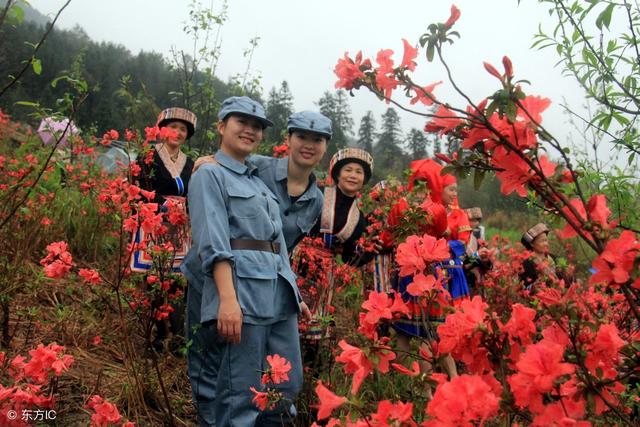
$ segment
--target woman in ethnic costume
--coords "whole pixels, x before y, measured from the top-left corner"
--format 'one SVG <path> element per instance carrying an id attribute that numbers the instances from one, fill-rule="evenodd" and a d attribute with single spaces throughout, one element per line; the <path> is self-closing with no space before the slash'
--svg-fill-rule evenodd
<path id="1" fill-rule="evenodd" d="M 442 166 L 431 159 L 413 161 L 410 166 L 412 173 L 409 180 L 409 189 L 413 190 L 417 182 L 425 182 L 429 193 L 427 200 L 423 207 L 431 217 L 432 228 L 426 232 L 436 238 L 446 237 L 450 248 L 451 258 L 435 266 L 440 268 L 447 278 L 447 286 L 454 305 L 462 299 L 469 297 L 469 291 L 462 264 L 465 254 L 465 242 L 468 241 L 471 230 L 468 219 L 465 212 L 457 206 L 457 185 L 455 177 L 449 174 L 441 175 Z M 413 322 L 399 322 L 396 329 L 413 336 L 424 336 L 429 335 L 415 318 Z M 403 296 L 412 299 L 405 292 L 406 286 L 412 281 L 411 277 L 399 278 L 399 289 Z M 434 320 L 443 320 L 439 314 Z"/>
<path id="2" fill-rule="evenodd" d="M 556 265 L 556 259 L 553 255 L 549 253 L 549 243 L 548 236 L 550 229 L 543 223 L 538 223 L 525 232 L 521 239 L 521 243 L 525 248 L 533 253 L 532 256 L 523 261 L 523 271 L 520 275 L 520 279 L 525 289 L 535 291 L 536 285 L 550 281 L 564 280 L 567 284 L 574 282 L 573 272 L 569 269 L 562 268 Z"/>
<path id="3" fill-rule="evenodd" d="M 296 248 L 293 255 L 294 270 L 307 279 L 301 289 L 304 299 L 308 303 L 315 320 L 306 326 L 304 338 L 314 340 L 322 338 L 327 331 L 317 322 L 328 315 L 332 300 L 334 283 L 333 270 L 335 266 L 335 256 L 340 255 L 344 263 L 359 267 L 369 261 L 369 257 L 362 252 L 358 246 L 358 241 L 366 229 L 367 223 L 365 215 L 358 209 L 359 194 L 371 177 L 373 168 L 373 157 L 367 152 L 357 148 L 347 148 L 339 151 L 332 157 L 329 167 L 328 185 L 324 189 L 324 201 L 320 220 L 311 231 L 310 236 L 322 239 L 322 246 L 303 243 Z M 319 280 L 311 269 L 326 276 Z M 317 270 L 320 265 L 323 271 Z"/>
<path id="4" fill-rule="evenodd" d="M 166 201 L 167 196 L 185 197 L 187 193 L 194 162 L 181 151 L 181 146 L 194 135 L 197 119 L 195 114 L 188 110 L 175 107 L 163 110 L 158 117 L 157 124 L 159 128 L 167 127 L 176 131 L 176 139 L 159 141 L 153 147 L 153 162 L 149 165 L 141 163 L 143 175 L 141 185 L 144 189 L 156 192 L 155 202 L 161 205 Z"/>
<path id="5" fill-rule="evenodd" d="M 472 293 L 477 294 L 484 295 L 482 284 L 485 275 L 494 267 L 489 255 L 490 252 L 486 245 L 484 228 L 481 224 L 482 220 L 482 211 L 480 207 L 473 207 L 465 210 L 468 217 L 472 231 L 466 247 L 467 257 L 464 266 L 466 276 L 469 288 Z"/>
<path id="6" fill-rule="evenodd" d="M 471 229 L 465 213 L 457 205 L 457 185 L 455 177 L 449 174 L 441 175 L 442 167 L 431 158 L 412 162 L 410 168 L 412 172 L 409 181 L 409 189 L 413 190 L 417 182 L 425 182 L 429 193 L 422 207 L 429 219 L 427 228 L 423 232 L 437 238 L 446 238 L 449 244 L 451 259 L 430 266 L 436 275 L 441 274 L 446 278 L 446 286 L 452 301 L 448 301 L 445 297 L 439 299 L 439 304 L 457 304 L 464 298 L 469 298 L 469 291 L 462 264 L 465 254 L 465 243 L 469 237 Z M 408 285 L 412 283 L 413 277 L 398 277 L 397 290 L 412 309 L 412 319 L 399 319 L 392 325 L 398 334 L 398 347 L 409 352 L 411 338 L 415 337 L 430 340 L 437 339 L 434 323 L 444 322 L 444 307 L 432 307 L 427 314 L 418 299 L 407 292 Z M 449 355 L 443 358 L 444 367 L 451 378 L 457 376 L 457 370 L 454 359 Z M 422 372 L 429 372 L 432 366 L 429 362 L 421 361 Z M 422 349 L 429 354 L 429 348 L 423 344 Z"/>
<path id="7" fill-rule="evenodd" d="M 153 201 L 162 209 L 167 209 L 167 204 L 171 203 L 186 213 L 186 198 L 194 162 L 182 152 L 181 147 L 195 132 L 197 120 L 196 115 L 187 109 L 173 107 L 163 110 L 159 115 L 156 124 L 158 128 L 171 128 L 175 134 L 174 138 L 157 141 L 153 149 L 153 159 L 151 163 L 140 162 L 141 170 L 140 187 L 148 191 L 155 191 L 155 197 Z M 156 321 L 156 336 L 153 342 L 153 346 L 156 351 L 163 351 L 164 343 L 170 329 L 173 334 L 179 338 L 175 342 L 177 349 L 183 341 L 184 333 L 184 298 L 180 296 L 171 302 L 174 311 L 169 314 L 169 327 L 164 320 Z M 170 238 L 176 250 L 173 265 L 173 270 L 178 271 L 179 265 L 190 245 L 189 240 L 190 233 L 187 225 L 179 229 L 169 226 L 171 233 Z M 152 263 L 145 251 L 141 250 L 133 254 L 133 266 L 141 269 L 150 268 Z M 177 286 L 169 290 L 169 294 L 179 294 Z M 161 306 L 165 301 L 155 301 L 154 305 Z"/>

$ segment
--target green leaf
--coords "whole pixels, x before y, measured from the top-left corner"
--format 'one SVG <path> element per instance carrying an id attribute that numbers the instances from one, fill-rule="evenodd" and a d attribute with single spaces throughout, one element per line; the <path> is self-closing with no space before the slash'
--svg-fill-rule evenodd
<path id="1" fill-rule="evenodd" d="M 42 71 L 42 65 L 40 59 L 34 58 L 33 58 L 31 62 L 31 63 L 33 70 L 36 75 L 40 75 Z"/>
<path id="2" fill-rule="evenodd" d="M 426 54 L 427 60 L 430 62 L 432 62 L 434 57 L 435 51 L 435 47 L 433 43 L 430 43 L 427 49 Z"/>
<path id="3" fill-rule="evenodd" d="M 498 106 L 498 102 L 494 100 L 490 103 L 485 112 L 485 114 L 488 118 L 489 117 L 494 113 Z"/>
<path id="4" fill-rule="evenodd" d="M 24 20 L 25 13 L 23 9 L 16 4 L 15 4 L 11 6 L 10 13 L 10 18 L 11 22 L 18 24 L 21 24 Z"/>
<path id="5" fill-rule="evenodd" d="M 610 3 L 605 9 L 604 11 L 600 13 L 596 20 L 596 25 L 598 29 L 602 30 L 602 28 L 603 24 L 608 30 L 610 24 L 613 11 L 615 7 L 615 3 Z"/>
<path id="6" fill-rule="evenodd" d="M 608 114 L 603 117 L 603 118 L 599 120 L 599 125 L 607 132 L 611 123 L 612 117 L 612 116 Z"/>
<path id="7" fill-rule="evenodd" d="M 19 101 L 15 102 L 15 105 L 19 105 L 37 108 L 41 107 L 40 106 L 40 104 L 36 102 L 24 101 Z"/>
<path id="8" fill-rule="evenodd" d="M 505 113 L 510 123 L 514 123 L 516 119 L 517 111 L 517 107 L 514 102 L 510 102 L 506 105 L 505 109 L 504 113 Z"/>

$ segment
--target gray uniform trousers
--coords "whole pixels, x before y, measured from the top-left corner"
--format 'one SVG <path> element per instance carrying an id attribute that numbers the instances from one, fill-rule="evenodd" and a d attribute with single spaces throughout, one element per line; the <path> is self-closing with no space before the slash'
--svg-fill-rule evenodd
<path id="1" fill-rule="evenodd" d="M 200 426 L 236 427 L 265 426 L 280 426 L 292 422 L 296 412 L 293 402 L 302 387 L 303 377 L 301 355 L 300 351 L 297 313 L 292 313 L 281 317 L 273 323 L 256 325 L 243 322 L 240 344 L 228 344 L 218 335 L 215 321 L 202 324 L 197 323 L 199 313 L 195 312 L 193 304 L 187 304 L 190 309 L 187 315 L 187 332 L 190 343 L 188 355 L 188 371 L 192 387 L 193 399 L 198 409 L 198 422 Z M 276 385 L 269 385 L 283 393 L 286 398 L 274 409 L 261 412 L 252 400 L 254 395 L 249 388 L 253 386 L 258 390 L 262 373 L 267 368 L 266 355 L 278 354 L 291 362 L 292 368 L 289 374 L 289 381 Z M 189 288 L 188 299 L 200 300 L 196 290 Z"/>

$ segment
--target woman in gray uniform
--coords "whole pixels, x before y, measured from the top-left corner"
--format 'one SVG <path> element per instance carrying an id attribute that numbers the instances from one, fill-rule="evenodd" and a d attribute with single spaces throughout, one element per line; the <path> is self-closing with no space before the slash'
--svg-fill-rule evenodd
<path id="1" fill-rule="evenodd" d="M 215 154 L 216 164 L 203 164 L 192 177 L 188 198 L 190 208 L 193 244 L 181 268 L 189 282 L 187 309 L 188 337 L 193 342 L 189 350 L 188 367 L 200 425 L 221 427 L 233 425 L 250 426 L 280 425 L 291 422 L 295 413 L 293 402 L 302 385 L 302 371 L 298 335 L 297 316 L 301 310 L 309 312 L 301 299 L 294 275 L 289 265 L 278 200 L 272 192 L 256 174 L 256 166 L 247 158 L 262 139 L 263 129 L 271 124 L 260 104 L 247 97 L 232 97 L 224 101 L 219 114 L 218 130 L 221 136 L 221 149 Z M 266 369 L 266 355 L 278 354 L 291 362 L 289 381 L 276 386 L 287 399 L 271 410 L 260 412 L 253 402 L 250 388 L 261 389 L 261 372 Z"/>

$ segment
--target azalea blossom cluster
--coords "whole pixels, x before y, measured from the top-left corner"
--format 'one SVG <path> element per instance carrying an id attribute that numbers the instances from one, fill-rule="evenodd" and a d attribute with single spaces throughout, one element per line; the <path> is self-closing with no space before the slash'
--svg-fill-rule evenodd
<path id="1" fill-rule="evenodd" d="M 128 421 L 123 421 L 122 416 L 119 412 L 116 405 L 98 395 L 93 395 L 89 400 L 85 406 L 87 409 L 92 411 L 90 422 L 90 427 L 105 427 L 118 425 L 122 427 L 134 427 L 135 423 Z"/>
<path id="2" fill-rule="evenodd" d="M 6 353 L 0 352 L 0 397 L 0 415 L 3 421 L 3 425 L 14 426 L 24 426 L 29 425 L 19 417 L 13 418 L 6 416 L 9 411 L 20 414 L 25 410 L 33 410 L 39 408 L 53 409 L 55 402 L 55 396 L 50 393 L 47 386 L 55 379 L 63 375 L 71 366 L 74 362 L 74 357 L 65 353 L 65 347 L 52 343 L 48 345 L 40 344 L 35 348 L 29 351 L 30 358 L 21 355 L 17 355 L 11 359 L 7 358 Z"/>
<path id="3" fill-rule="evenodd" d="M 297 283 L 305 301 L 318 322 L 324 325 L 331 325 L 335 308 L 333 304 L 333 296 L 341 293 L 346 285 L 361 282 L 360 271 L 351 265 L 339 262 L 330 251 L 326 250 L 322 238 L 305 237 L 299 244 L 298 248 L 294 251 L 292 259 L 292 268 L 298 275 Z M 300 322 L 299 327 L 302 333 L 311 326 L 306 322 Z"/>
<path id="4" fill-rule="evenodd" d="M 144 250 L 154 261 L 154 271 L 150 271 L 146 279 L 146 285 L 142 290 L 135 287 L 123 287 L 123 291 L 129 302 L 129 306 L 136 311 L 143 309 L 148 313 L 148 318 L 158 320 L 166 319 L 173 310 L 169 303 L 151 305 L 151 301 L 179 298 L 183 292 L 179 286 L 174 286 L 175 280 L 171 270 L 176 251 L 171 236 L 185 232 L 185 226 L 188 222 L 184 205 L 172 199 L 167 200 L 162 209 L 154 201 L 156 192 L 143 190 L 136 182 L 142 172 L 139 163 L 132 162 L 128 165 L 122 165 L 121 171 L 114 176 L 103 176 L 101 180 L 93 182 L 81 190 L 92 193 L 98 203 L 97 207 L 101 215 L 121 218 L 122 224 L 121 230 L 114 230 L 114 237 L 126 241 L 125 250 L 121 255 L 123 266 L 127 266 L 132 253 L 136 250 Z M 54 242 L 47 247 L 47 256 L 41 260 L 46 276 L 55 279 L 61 279 L 74 271 L 82 283 L 93 286 L 103 284 L 118 285 L 102 276 L 100 272 L 89 268 L 76 268 L 66 242 Z M 152 143 L 157 140 L 175 138 L 177 132 L 170 128 L 147 127 L 144 131 L 144 139 L 140 138 L 138 132 L 127 129 L 123 132 L 127 142 L 136 145 L 140 153 L 139 160 L 149 165 L 153 160 Z M 101 144 L 107 145 L 121 136 L 117 130 L 109 130 L 103 137 Z M 135 243 L 131 237 L 139 230 L 143 230 L 143 238 Z M 80 174 L 87 168 L 68 166 L 68 171 Z M 128 268 L 122 269 L 123 277 L 128 276 Z"/>
<path id="5" fill-rule="evenodd" d="M 619 295 L 607 295 L 599 286 L 577 283 L 566 287 L 563 283 L 541 284 L 536 295 L 532 296 L 517 283 L 519 262 L 496 261 L 496 269 L 489 278 L 488 303 L 479 296 L 462 301 L 437 329 L 440 340 L 433 346 L 439 354 L 451 354 L 466 373 L 449 380 L 442 374 L 432 374 L 430 379 L 437 383 L 435 393 L 424 409 L 428 417 L 422 425 L 459 425 L 471 422 L 482 422 L 510 413 L 533 425 L 560 425 L 556 422 L 590 425 L 589 420 L 605 417 L 628 416 L 628 397 L 623 396 L 627 376 L 637 368 L 639 333 L 619 328 L 629 322 L 628 307 Z M 357 346 L 341 341 L 339 345 L 342 351 L 335 360 L 344 365 L 344 372 L 352 377 L 350 393 L 354 398 L 337 395 L 321 383 L 315 388 L 320 401 L 318 419 L 330 418 L 329 426 L 365 425 L 375 419 L 375 412 L 364 419 L 354 415 L 364 410 L 357 394 L 365 381 L 375 382 L 372 372 L 388 373 L 388 363 L 397 357 L 391 340 L 384 338 L 382 342 Z M 391 298 L 386 294 L 371 293 L 363 306 L 360 333 L 369 339 L 377 339 L 378 326 L 393 319 L 395 315 L 408 315 L 401 298 Z M 409 370 L 401 364 L 391 363 L 396 372 L 415 378 L 422 378 L 417 361 L 430 359 L 430 355 L 420 353 Z M 492 310 L 493 295 L 512 294 L 509 304 L 500 304 L 501 314 Z M 411 414 L 402 425 L 418 425 L 421 417 L 415 407 L 406 413 Z M 343 417 L 334 417 L 338 410 L 342 411 Z M 386 351 L 375 355 L 373 348 Z M 410 402 L 395 402 L 406 406 Z"/>
<path id="6" fill-rule="evenodd" d="M 626 394 L 640 365 L 639 340 L 640 253 L 637 234 L 627 230 L 616 236 L 616 223 L 603 194 L 585 195 L 565 151 L 542 126 L 542 114 L 550 104 L 550 99 L 525 94 L 508 57 L 503 57 L 503 72 L 487 62 L 483 68 L 500 82 L 500 89 L 480 102 L 457 109 L 433 95 L 440 81 L 423 86 L 412 81 L 419 49 L 403 39 L 404 51 L 399 65 L 394 62 L 392 49 L 381 49 L 373 59 L 345 54 L 335 66 L 336 87 L 351 90 L 366 87 L 387 101 L 400 105 L 392 96 L 399 88 L 410 97 L 410 104 L 431 107 L 425 131 L 459 140 L 461 148 L 454 157 L 440 156 L 451 169 L 493 171 L 501 183 L 502 193 L 538 197 L 544 209 L 564 219 L 567 225 L 557 233 L 563 238 L 578 236 L 599 254 L 593 262 L 594 273 L 586 283 L 541 274 L 534 287 L 526 290 L 519 278 L 525 261 L 532 253 L 502 243 L 503 252 L 483 281 L 479 294 L 450 308 L 444 322 L 437 327 L 438 340 L 430 343 L 435 355 L 416 354 L 410 369 L 402 364 L 393 364 L 396 371 L 415 378 L 421 377 L 419 361 L 451 353 L 463 374 L 452 379 L 436 372 L 423 380 L 437 383 L 435 392 L 424 408 L 409 408 L 407 403 L 382 400 L 377 408 L 364 404 L 356 395 L 366 381 L 374 381 L 373 371 L 387 372 L 385 364 L 372 355 L 371 348 L 385 346 L 394 353 L 393 340 L 376 341 L 381 326 L 399 316 L 411 316 L 415 311 L 396 294 L 370 293 L 360 315 L 361 346 L 341 342 L 342 353 L 335 360 L 345 364 L 344 372 L 352 375 L 350 397 L 334 394 L 322 382 L 315 388 L 320 400 L 319 419 L 329 418 L 328 426 L 389 425 L 391 419 L 398 425 L 461 425 L 482 424 L 498 417 L 533 425 L 590 425 L 594 422 L 631 422 L 630 406 L 638 404 Z M 395 239 L 395 256 L 400 276 L 414 275 L 414 281 L 406 291 L 425 300 L 444 291 L 430 271 L 440 258 L 447 259 L 446 243 L 421 232 Z M 454 5 L 447 22 L 429 25 L 429 31 L 419 39 L 429 61 L 436 56 L 444 63 L 442 47 L 458 34 L 451 28 L 462 14 Z M 391 210 L 402 203 L 397 199 L 379 208 L 380 219 L 371 230 L 377 234 L 389 226 Z M 542 148 L 542 139 L 559 152 L 559 161 L 551 159 Z M 377 425 L 382 406 L 388 415 L 392 408 L 402 408 L 394 416 Z"/>
<path id="7" fill-rule="evenodd" d="M 276 386 L 285 382 L 289 381 L 289 373 L 292 367 L 291 362 L 277 354 L 266 356 L 266 360 L 269 366 L 267 370 L 263 372 L 261 380 L 262 387 L 265 387 L 264 391 L 257 390 L 254 386 L 249 388 L 254 394 L 253 401 L 256 406 L 262 411 L 275 408 L 278 403 L 285 400 L 285 396 Z"/>
<path id="8" fill-rule="evenodd" d="M 522 88 L 523 82 L 516 80 L 513 64 L 507 56 L 503 58 L 503 73 L 491 64 L 484 62 L 484 69 L 499 81 L 501 87 L 493 94 L 478 102 L 473 102 L 452 82 L 455 89 L 470 102 L 466 107 L 455 107 L 435 96 L 434 91 L 441 81 L 422 86 L 412 81 L 412 74 L 416 70 L 419 48 L 403 39 L 404 51 L 399 65 L 394 61 L 392 49 L 380 49 L 374 60 L 365 58 L 360 51 L 353 58 L 347 53 L 337 63 L 334 71 L 338 79 L 335 87 L 350 90 L 366 87 L 387 101 L 402 106 L 392 95 L 400 88 L 410 98 L 410 103 L 432 108 L 425 115 L 432 118 L 425 125 L 425 131 L 439 136 L 453 138 L 459 142 L 460 150 L 451 158 L 439 156 L 450 164 L 450 168 L 465 171 L 475 167 L 480 175 L 492 169 L 500 181 L 503 195 L 514 193 L 525 198 L 532 192 L 546 209 L 564 218 L 567 223 L 564 235 L 570 237 L 577 235 L 586 240 L 595 250 L 601 250 L 609 231 L 617 224 L 609 220 L 610 213 L 603 194 L 594 194 L 588 201 L 576 179 L 577 174 L 567 156 L 565 148 L 546 131 L 542 124 L 542 114 L 552 102 L 547 98 L 525 94 Z M 440 60 L 444 63 L 443 46 L 459 34 L 451 29 L 460 16 L 460 11 L 452 5 L 451 17 L 444 23 L 430 25 L 429 31 L 420 38 L 420 46 L 426 49 L 427 59 L 432 60 L 436 51 Z M 551 160 L 542 144 L 544 139 L 558 154 L 561 161 Z"/>

